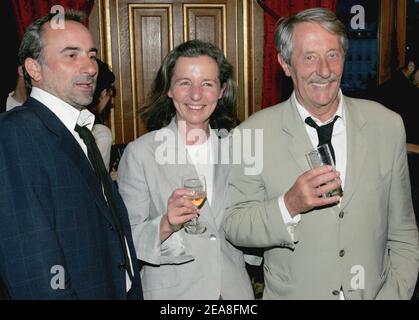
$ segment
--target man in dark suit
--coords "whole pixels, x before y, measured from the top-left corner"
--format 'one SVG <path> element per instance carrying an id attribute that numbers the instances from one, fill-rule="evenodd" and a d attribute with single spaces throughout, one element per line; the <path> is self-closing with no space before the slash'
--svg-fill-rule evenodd
<path id="1" fill-rule="evenodd" d="M 21 107 L 0 116 L 0 276 L 7 291 L 7 296 L 13 299 L 142 299 L 142 292 L 138 266 L 126 210 L 117 190 L 97 178 L 89 159 L 86 145 L 75 129 L 76 124 L 91 128 L 94 118 L 85 108 L 92 100 L 97 75 L 96 50 L 90 33 L 81 22 L 83 18 L 78 12 L 67 12 L 64 20 L 49 15 L 36 21 L 28 28 L 21 45 L 19 55 L 27 85 L 32 88 L 31 95 Z"/>
<path id="2" fill-rule="evenodd" d="M 419 66 L 417 57 L 413 54 L 412 54 L 407 57 L 405 66 L 396 72 L 392 77 L 377 88 L 373 95 L 373 99 L 379 102 L 388 108 L 399 114 L 401 116 L 405 126 L 407 143 L 419 144 L 419 137 L 417 127 L 418 109 L 417 105 L 418 101 L 418 91 L 414 84 L 414 74 Z"/>

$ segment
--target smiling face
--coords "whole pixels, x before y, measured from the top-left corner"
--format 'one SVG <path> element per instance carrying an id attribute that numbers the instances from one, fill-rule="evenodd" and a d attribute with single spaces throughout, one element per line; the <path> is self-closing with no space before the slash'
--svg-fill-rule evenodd
<path id="1" fill-rule="evenodd" d="M 26 59 L 25 66 L 32 79 L 32 84 L 56 96 L 79 110 L 92 102 L 97 75 L 96 50 L 93 40 L 88 30 L 80 23 L 73 21 L 66 21 L 65 29 L 52 29 L 48 22 L 43 26 L 42 39 L 43 48 L 42 53 L 41 63 L 30 58 Z"/>
<path id="2" fill-rule="evenodd" d="M 219 77 L 219 69 L 215 60 L 208 56 L 200 56 L 196 57 L 180 57 L 177 61 L 174 70 L 168 95 L 171 98 L 176 109 L 176 122 L 185 121 L 187 131 L 197 128 L 207 131 L 210 117 L 217 105 L 218 100 L 223 96 L 224 86 L 221 88 Z"/>
<path id="3" fill-rule="evenodd" d="M 338 35 L 331 33 L 318 24 L 314 23 L 303 22 L 295 26 L 293 34 L 293 49 L 290 66 L 289 66 L 279 54 L 278 59 L 286 74 L 292 78 L 297 99 L 301 105 L 305 107 L 310 113 L 321 119 L 326 119 L 334 114 L 337 109 L 339 103 L 338 94 L 344 66 L 344 51 L 340 44 Z"/>

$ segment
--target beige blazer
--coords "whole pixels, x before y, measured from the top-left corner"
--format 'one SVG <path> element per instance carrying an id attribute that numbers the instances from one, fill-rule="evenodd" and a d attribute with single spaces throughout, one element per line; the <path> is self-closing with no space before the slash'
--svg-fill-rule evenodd
<path id="1" fill-rule="evenodd" d="M 419 256 L 418 233 L 412 205 L 406 153 L 406 144 L 403 123 L 398 115 L 373 102 L 344 97 L 347 135 L 347 164 L 344 194 L 340 206 L 318 209 L 302 215 L 301 220 L 295 228 L 296 243 L 292 242 L 282 218 L 278 203 L 278 197 L 286 192 L 294 183 L 297 177 L 309 169 L 304 155 L 312 146 L 296 107 L 291 99 L 283 103 L 256 113 L 240 126 L 240 130 L 263 128 L 263 170 L 259 175 L 244 175 L 244 164 L 235 166 L 230 173 L 225 228 L 227 238 L 237 245 L 266 248 L 264 255 L 264 266 L 265 284 L 264 299 L 339 299 L 339 289 L 343 290 L 345 299 L 409 299 L 412 295 L 418 274 Z"/>
<path id="2" fill-rule="evenodd" d="M 216 164 L 214 171 L 213 201 L 210 206 L 206 201 L 200 212 L 199 220 L 208 228 L 203 235 L 189 235 L 183 229 L 174 233 L 161 244 L 159 237 L 159 226 L 162 215 L 166 213 L 168 199 L 174 190 L 181 187 L 182 175 L 197 174 L 193 164 L 182 164 L 182 158 L 187 154 L 183 144 L 179 142 L 176 125 L 173 120 L 169 126 L 149 133 L 128 144 L 125 150 L 118 169 L 118 182 L 120 192 L 128 210 L 137 257 L 146 263 L 141 271 L 144 299 L 219 299 L 220 295 L 225 299 L 254 299 L 253 293 L 249 277 L 246 270 L 242 252 L 226 241 L 222 225 L 225 204 L 224 200 L 229 166 Z M 170 164 L 156 161 L 156 155 L 160 157 L 173 155 L 177 157 L 176 163 Z"/>

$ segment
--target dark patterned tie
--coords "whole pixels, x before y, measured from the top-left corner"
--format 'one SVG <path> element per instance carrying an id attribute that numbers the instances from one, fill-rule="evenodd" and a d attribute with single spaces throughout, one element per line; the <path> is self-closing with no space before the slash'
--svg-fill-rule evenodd
<path id="1" fill-rule="evenodd" d="M 331 152 L 332 157 L 336 165 L 336 162 L 334 150 L 331 141 L 333 131 L 333 127 L 335 122 L 339 117 L 340 116 L 335 116 L 333 120 L 329 123 L 325 125 L 319 127 L 311 117 L 307 117 L 305 120 L 305 123 L 312 127 L 316 129 L 318 135 L 318 139 L 319 141 L 318 146 L 322 145 L 323 144 L 328 144 Z"/>
<path id="2" fill-rule="evenodd" d="M 104 164 L 102 157 L 98 148 L 93 135 L 87 127 L 83 126 L 76 125 L 75 130 L 80 136 L 86 145 L 88 153 L 88 157 L 94 169 L 96 175 L 100 183 L 103 187 L 104 192 L 111 212 L 112 219 L 116 228 L 123 252 L 124 256 L 124 266 L 123 266 L 126 270 L 131 281 L 133 281 L 133 276 L 130 265 L 128 254 L 128 250 L 126 245 L 125 238 L 117 212 L 115 201 L 112 192 L 112 188 L 110 179 L 107 171 Z"/>

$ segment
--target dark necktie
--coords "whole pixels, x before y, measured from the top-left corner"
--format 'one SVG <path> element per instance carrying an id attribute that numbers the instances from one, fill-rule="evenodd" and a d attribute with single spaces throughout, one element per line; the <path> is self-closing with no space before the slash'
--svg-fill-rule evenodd
<path id="1" fill-rule="evenodd" d="M 318 135 L 318 139 L 319 141 L 318 146 L 322 145 L 323 144 L 328 144 L 331 152 L 332 157 L 336 165 L 336 162 L 334 150 L 331 141 L 333 131 L 333 127 L 335 122 L 339 117 L 340 116 L 335 116 L 333 120 L 329 123 L 325 125 L 319 127 L 311 117 L 307 117 L 305 120 L 305 123 L 312 127 L 316 129 Z"/>
<path id="2" fill-rule="evenodd" d="M 104 192 L 111 212 L 112 219 L 116 228 L 124 256 L 124 266 L 132 283 L 133 280 L 133 276 L 130 265 L 128 254 L 128 250 L 126 245 L 125 238 L 117 212 L 115 201 L 112 192 L 112 188 L 110 180 L 109 175 L 106 169 L 101 155 L 96 143 L 93 135 L 87 127 L 83 126 L 76 125 L 75 130 L 80 136 L 86 145 L 88 153 L 88 157 L 94 169 L 96 175 L 100 183 L 103 187 Z"/>

